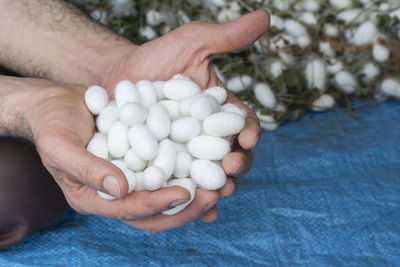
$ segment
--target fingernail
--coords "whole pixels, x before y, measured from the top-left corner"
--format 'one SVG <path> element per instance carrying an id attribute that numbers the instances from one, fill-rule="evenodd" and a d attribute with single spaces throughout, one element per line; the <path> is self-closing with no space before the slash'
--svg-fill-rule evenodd
<path id="1" fill-rule="evenodd" d="M 172 202 L 169 204 L 169 207 L 173 208 L 182 204 L 186 203 L 186 202 L 190 200 L 176 200 Z"/>
<path id="2" fill-rule="evenodd" d="M 240 163 L 240 165 L 231 175 L 235 177 L 242 175 L 245 170 L 246 167 L 245 160 L 242 160 Z"/>
<path id="3" fill-rule="evenodd" d="M 118 180 L 113 176 L 108 176 L 106 177 L 105 178 L 103 184 L 104 189 L 110 194 L 118 198 L 121 198 L 121 194 L 120 187 Z"/>
<path id="4" fill-rule="evenodd" d="M 204 208 L 203 213 L 203 214 L 207 212 L 209 210 L 214 207 L 216 203 L 215 202 L 213 203 L 206 204 L 208 205 Z"/>

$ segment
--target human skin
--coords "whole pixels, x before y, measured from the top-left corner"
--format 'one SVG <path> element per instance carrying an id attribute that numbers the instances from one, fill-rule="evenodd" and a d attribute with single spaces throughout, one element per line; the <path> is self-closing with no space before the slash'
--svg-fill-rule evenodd
<path id="1" fill-rule="evenodd" d="M 220 198 L 231 195 L 236 190 L 239 176 L 245 174 L 251 168 L 252 156 L 250 150 L 258 141 L 260 134 L 259 122 L 255 114 L 229 92 L 228 102 L 234 103 L 246 109 L 249 114 L 245 127 L 238 138 L 241 148 L 228 154 L 223 160 L 223 168 L 230 177 L 224 187 L 217 191 L 197 190 L 195 199 L 189 207 L 179 214 L 171 216 L 161 215 L 160 211 L 170 208 L 170 203 L 176 200 L 184 201 L 190 198 L 189 193 L 178 187 L 163 189 L 153 192 L 136 192 L 127 196 L 128 185 L 124 176 L 118 168 L 106 161 L 95 157 L 84 149 L 94 132 L 94 123 L 83 102 L 84 87 L 67 85 L 63 83 L 81 84 L 86 87 L 95 84 L 103 86 L 111 96 L 115 84 L 121 80 L 128 79 L 134 82 L 145 79 L 152 80 L 166 80 L 176 73 L 182 73 L 190 77 L 203 88 L 222 84 L 218 79 L 209 60 L 210 54 L 229 52 L 245 47 L 253 42 L 266 31 L 269 23 L 269 15 L 262 10 L 251 13 L 233 22 L 221 25 L 197 22 L 187 24 L 153 41 L 137 46 L 90 20 L 71 5 L 58 0 L 26 0 L 16 1 L 0 0 L 0 22 L 8 27 L 0 29 L 0 63 L 22 75 L 45 78 L 62 83 L 45 86 L 31 86 L 39 92 L 31 95 L 43 100 L 34 109 L 40 111 L 27 113 L 29 118 L 19 117 L 29 123 L 3 127 L 3 132 L 15 133 L 23 132 L 22 136 L 30 138 L 36 145 L 45 167 L 49 170 L 63 191 L 69 204 L 80 213 L 95 214 L 120 219 L 134 227 L 151 232 L 158 232 L 183 225 L 200 217 L 207 222 L 215 220 L 218 215 L 217 206 L 212 207 Z M 97 197 L 96 190 L 101 190 L 121 198 L 113 201 L 107 201 Z"/>

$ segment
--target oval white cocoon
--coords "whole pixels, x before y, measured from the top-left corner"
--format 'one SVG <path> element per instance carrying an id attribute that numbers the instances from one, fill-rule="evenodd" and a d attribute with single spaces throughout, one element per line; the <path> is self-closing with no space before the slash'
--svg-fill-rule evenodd
<path id="1" fill-rule="evenodd" d="M 118 109 L 123 108 L 121 107 L 127 103 L 132 102 L 140 103 L 140 98 L 136 88 L 134 84 L 127 80 L 123 80 L 125 81 L 120 81 L 116 86 L 114 92 L 114 96 L 117 106 Z"/>
<path id="2" fill-rule="evenodd" d="M 257 84 L 256 84 L 254 88 L 254 93 L 255 97 L 259 103 L 263 106 L 267 108 L 272 109 L 276 106 L 277 102 L 274 94 L 271 89 L 269 85 L 261 83 Z"/>
<path id="3" fill-rule="evenodd" d="M 136 86 L 141 102 L 144 107 L 148 108 L 157 103 L 157 98 L 155 90 L 153 86 L 153 83 L 147 80 L 142 80 L 138 82 L 137 81 Z"/>
<path id="4" fill-rule="evenodd" d="M 96 133 L 89 142 L 87 146 L 87 150 L 91 153 L 98 157 L 108 160 L 108 148 L 107 139 L 104 135 Z"/>
<path id="5" fill-rule="evenodd" d="M 144 160 L 150 160 L 157 156 L 158 152 L 158 145 L 157 140 L 153 134 L 147 126 L 142 124 L 138 124 L 133 126 L 129 129 L 128 136 L 129 143 L 136 152 L 138 156 Z"/>
<path id="6" fill-rule="evenodd" d="M 226 140 L 222 138 L 213 136 L 201 135 L 203 136 L 198 136 L 192 139 L 188 143 L 188 149 L 191 154 L 195 157 L 200 159 L 215 160 L 222 160 L 223 157 L 230 152 L 231 148 L 230 147 L 230 143 Z"/>
<path id="7" fill-rule="evenodd" d="M 240 115 L 235 113 L 229 112 L 219 112 L 211 115 L 204 120 L 203 124 L 203 128 L 204 132 L 208 135 L 215 136 L 225 136 L 237 134 L 244 128 L 245 124 L 245 119 Z"/>
<path id="8" fill-rule="evenodd" d="M 124 123 L 125 125 L 130 126 L 131 126 L 145 122 L 147 117 L 147 111 L 145 107 L 141 104 L 139 103 L 129 102 L 131 103 L 127 103 L 120 109 L 119 114 L 120 121 Z"/>
<path id="9" fill-rule="evenodd" d="M 184 117 L 174 121 L 171 125 L 171 127 L 170 136 L 173 141 L 180 143 L 185 143 L 199 134 L 201 130 L 201 126 L 199 121 L 191 117 Z"/>
<path id="10" fill-rule="evenodd" d="M 169 114 L 167 110 L 163 105 L 157 104 L 152 106 L 149 110 L 146 124 L 158 141 L 165 139 L 168 135 L 170 130 L 171 123 Z"/>
<path id="11" fill-rule="evenodd" d="M 125 153 L 124 160 L 125 163 L 128 168 L 134 171 L 142 171 L 146 166 L 147 162 L 138 156 L 134 149 L 131 148 Z"/>
<path id="12" fill-rule="evenodd" d="M 166 99 L 166 98 L 163 92 L 163 87 L 165 83 L 165 81 L 156 81 L 152 83 L 154 84 L 153 85 L 157 98 L 158 101 Z"/>
<path id="13" fill-rule="evenodd" d="M 226 101 L 227 97 L 227 92 L 224 88 L 217 86 L 216 87 L 212 87 L 205 90 L 202 92 L 205 94 L 213 96 L 217 101 L 219 104 L 223 104 Z"/>
<path id="14" fill-rule="evenodd" d="M 109 100 L 108 95 L 105 89 L 99 86 L 95 85 L 93 85 L 88 88 L 85 93 L 85 101 L 86 105 L 89 110 L 93 115 L 97 115 L 104 109 L 107 104 Z"/>
<path id="15" fill-rule="evenodd" d="M 176 152 L 174 144 L 171 140 L 167 139 L 165 139 L 159 143 L 159 151 L 157 156 L 154 160 L 153 165 L 156 166 L 160 167 L 164 172 L 167 180 L 168 179 L 170 178 L 174 170 L 176 161 Z"/>
<path id="16" fill-rule="evenodd" d="M 174 170 L 173 175 L 178 178 L 185 178 L 189 176 L 190 172 L 190 167 L 192 163 L 192 158 L 190 154 L 182 151 L 177 153 L 176 162 Z"/>
<path id="17" fill-rule="evenodd" d="M 120 121 L 117 121 L 112 124 L 108 133 L 107 139 L 108 141 L 108 148 L 110 155 L 114 157 L 115 158 L 123 158 L 127 150 L 129 149 L 128 136 L 128 127 Z"/>
<path id="18" fill-rule="evenodd" d="M 190 175 L 193 180 L 202 188 L 208 190 L 217 190 L 224 186 L 226 182 L 226 176 L 221 166 L 211 161 L 207 160 L 195 160 L 192 164 L 190 170 Z"/>
<path id="19" fill-rule="evenodd" d="M 192 179 L 188 178 L 182 178 L 180 179 L 174 179 L 168 182 L 166 187 L 179 186 L 184 188 L 189 191 L 191 196 L 189 200 L 188 201 L 169 210 L 163 211 L 162 214 L 167 215 L 173 215 L 178 213 L 188 206 L 193 200 L 194 199 L 197 186 L 195 182 Z"/>
<path id="20" fill-rule="evenodd" d="M 114 122 L 118 120 L 118 111 L 116 105 L 107 105 L 100 113 L 97 117 L 96 120 L 96 126 L 100 133 L 107 135 L 109 130 Z"/>
<path id="21" fill-rule="evenodd" d="M 221 108 L 222 111 L 231 112 L 241 115 L 245 120 L 247 116 L 247 111 L 245 109 L 241 108 L 236 105 L 231 103 L 224 104 Z"/>
<path id="22" fill-rule="evenodd" d="M 153 191 L 158 189 L 161 188 L 166 180 L 166 177 L 164 172 L 160 167 L 156 166 L 150 166 L 143 172 L 141 178 L 140 177 L 141 186 L 142 186 L 144 190 L 148 190 Z"/>
<path id="23" fill-rule="evenodd" d="M 185 98 L 199 94 L 200 94 L 201 90 L 199 86 L 194 82 L 189 79 L 172 79 L 170 80 L 165 82 L 163 89 L 163 92 L 166 97 L 171 100 L 175 100 L 179 101 Z"/>

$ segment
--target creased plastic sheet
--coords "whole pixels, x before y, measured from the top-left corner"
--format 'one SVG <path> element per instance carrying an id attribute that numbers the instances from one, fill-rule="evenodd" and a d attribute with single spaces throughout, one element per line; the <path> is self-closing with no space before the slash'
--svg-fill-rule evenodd
<path id="1" fill-rule="evenodd" d="M 321 114 L 309 114 L 300 121 L 288 124 L 272 133 L 264 132 L 260 144 L 253 150 L 255 159 L 252 171 L 241 179 L 240 186 L 235 195 L 219 202 L 220 215 L 218 221 L 208 224 L 197 221 L 178 229 L 155 235 L 148 234 L 131 228 L 120 222 L 95 216 L 83 216 L 70 211 L 55 228 L 35 235 L 19 245 L 0 253 L 0 266 L 124 266 L 140 265 L 151 266 L 366 266 L 395 266 L 400 264 L 400 104 L 396 102 L 375 105 L 355 111 L 360 120 L 354 120 L 345 112 L 329 112 Z"/>

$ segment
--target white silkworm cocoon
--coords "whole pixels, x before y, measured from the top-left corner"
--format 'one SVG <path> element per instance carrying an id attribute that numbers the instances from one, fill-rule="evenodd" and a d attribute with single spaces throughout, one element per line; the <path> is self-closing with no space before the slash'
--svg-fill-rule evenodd
<path id="1" fill-rule="evenodd" d="M 190 116 L 190 111 L 191 105 L 193 101 L 196 97 L 194 96 L 192 97 L 190 97 L 186 98 L 179 102 L 179 111 L 182 116 Z"/>
<path id="2" fill-rule="evenodd" d="M 234 93 L 238 93 L 243 91 L 245 90 L 252 84 L 253 80 L 249 75 L 243 75 L 239 76 L 236 76 L 228 80 L 226 85 L 227 89 Z"/>
<path id="3" fill-rule="evenodd" d="M 306 1 L 302 1 L 300 4 L 303 9 L 310 12 L 316 12 L 320 10 L 320 6 L 321 7 L 319 2 L 314 0 L 304 0 Z"/>
<path id="4" fill-rule="evenodd" d="M 305 70 L 305 74 L 308 86 L 309 89 L 313 89 L 316 88 L 320 91 L 323 92 L 326 90 L 327 78 L 326 70 L 326 66 L 324 61 L 320 59 L 311 59 L 307 64 Z"/>
<path id="5" fill-rule="evenodd" d="M 158 101 L 166 99 L 166 98 L 163 92 L 163 87 L 165 83 L 165 81 L 155 81 L 157 82 L 153 82 L 153 85 L 156 96 Z"/>
<path id="6" fill-rule="evenodd" d="M 113 196 L 105 193 L 101 191 L 97 191 L 97 194 L 102 198 L 106 200 L 113 200 L 117 198 Z"/>
<path id="7" fill-rule="evenodd" d="M 189 97 L 200 94 L 201 90 L 199 86 L 195 83 L 189 79 L 172 79 L 164 83 L 163 90 L 163 92 L 166 97 L 171 100 L 174 100 L 179 101 L 188 97 Z"/>
<path id="8" fill-rule="evenodd" d="M 286 19 L 284 23 L 285 31 L 289 34 L 295 37 L 308 34 L 307 33 L 307 31 L 305 27 L 300 23 L 292 19 Z"/>
<path id="9" fill-rule="evenodd" d="M 157 103 L 157 98 L 153 85 L 153 83 L 147 80 L 142 80 L 138 82 L 137 81 L 136 86 L 141 102 L 142 103 L 144 107 L 148 108 Z"/>
<path id="10" fill-rule="evenodd" d="M 226 182 L 226 176 L 222 167 L 218 164 L 214 162 L 207 160 L 194 160 L 190 168 L 190 175 L 194 182 L 202 188 L 208 190 L 217 190 L 224 186 Z"/>
<path id="11" fill-rule="evenodd" d="M 283 30 L 284 28 L 284 20 L 280 17 L 276 15 L 271 14 L 270 17 L 270 27 L 274 27 L 278 29 L 279 30 Z"/>
<path id="12" fill-rule="evenodd" d="M 128 16 L 132 15 L 134 10 L 135 10 L 133 6 L 133 1 L 129 0 L 109 0 L 108 2 L 112 9 L 114 15 L 119 18 L 124 16 Z"/>
<path id="13" fill-rule="evenodd" d="M 282 73 L 285 68 L 286 70 L 286 66 L 281 62 L 283 61 L 277 60 L 273 60 L 270 65 L 269 68 L 269 72 L 272 77 L 275 78 L 279 77 Z"/>
<path id="14" fill-rule="evenodd" d="M 153 191 L 158 189 L 161 188 L 167 179 L 163 169 L 157 166 L 149 166 L 142 174 L 140 180 L 140 184 L 143 189 Z"/>
<path id="15" fill-rule="evenodd" d="M 328 42 L 321 41 L 319 44 L 319 51 L 324 55 L 329 58 L 331 58 L 335 57 L 336 53 L 336 52 L 332 47 L 330 43 L 330 42 L 326 41 Z"/>
<path id="16" fill-rule="evenodd" d="M 372 50 L 372 53 L 374 60 L 381 63 L 386 61 L 389 59 L 390 53 L 389 49 L 383 45 L 379 43 L 375 43 Z"/>
<path id="17" fill-rule="evenodd" d="M 225 8 L 223 8 L 219 13 L 217 17 L 217 19 L 219 23 L 225 23 L 236 19 L 240 17 L 240 13 L 237 11 L 231 9 Z"/>
<path id="18" fill-rule="evenodd" d="M 174 144 L 171 140 L 167 139 L 165 139 L 159 143 L 159 150 L 158 154 L 154 160 L 153 165 L 159 167 L 163 170 L 167 180 L 170 178 L 174 170 L 176 162 L 176 152 Z"/>
<path id="19" fill-rule="evenodd" d="M 219 107 L 219 105 L 217 101 L 214 97 L 205 95 L 200 95 L 202 96 L 195 97 L 195 98 L 192 102 L 190 108 L 190 115 L 194 118 L 198 120 L 203 120 L 213 113 L 216 112 Z"/>
<path id="20" fill-rule="evenodd" d="M 146 166 L 146 161 L 139 157 L 135 150 L 131 148 L 125 153 L 124 160 L 125 164 L 130 170 L 137 171 L 142 171 Z"/>
<path id="21" fill-rule="evenodd" d="M 181 151 L 182 152 L 178 152 L 177 155 L 175 167 L 173 172 L 173 176 L 179 178 L 185 178 L 189 176 L 190 172 L 190 167 L 192 163 L 192 159 L 191 155 L 187 152 Z"/>
<path id="22" fill-rule="evenodd" d="M 170 131 L 171 121 L 170 122 L 170 117 L 167 110 L 164 106 L 160 104 L 157 104 L 152 106 L 149 110 L 146 123 L 148 128 L 149 128 L 158 141 L 165 139 L 168 135 Z"/>
<path id="23" fill-rule="evenodd" d="M 219 112 L 211 115 L 204 120 L 203 124 L 203 128 L 204 132 L 208 135 L 215 136 L 225 136 L 238 134 L 245 126 L 245 119 L 240 115 L 235 113 L 229 112 Z"/>
<path id="24" fill-rule="evenodd" d="M 128 189 L 128 193 L 133 192 L 137 183 L 137 178 L 134 172 L 128 168 L 127 167 L 124 161 L 120 160 L 112 160 L 111 163 L 118 167 L 124 174 L 127 180 L 129 188 Z"/>
<path id="25" fill-rule="evenodd" d="M 317 20 L 314 14 L 310 12 L 305 12 L 300 15 L 299 20 L 308 25 L 315 25 L 317 24 Z"/>
<path id="26" fill-rule="evenodd" d="M 331 74 L 335 74 L 342 70 L 343 68 L 343 63 L 340 61 L 333 61 L 332 64 L 328 65 L 326 68 L 328 73 Z"/>
<path id="27" fill-rule="evenodd" d="M 158 145 L 157 140 L 150 129 L 146 125 L 138 124 L 133 126 L 129 129 L 128 136 L 129 143 L 135 150 L 138 156 L 144 160 L 150 160 L 156 157 L 158 153 Z"/>
<path id="28" fill-rule="evenodd" d="M 322 95 L 312 103 L 312 110 L 315 111 L 322 111 L 333 108 L 333 107 L 335 104 L 335 100 L 332 96 L 327 94 L 324 94 Z"/>
<path id="29" fill-rule="evenodd" d="M 295 59 L 294 59 L 293 55 L 290 54 L 283 51 L 279 51 L 278 54 L 280 58 L 285 64 L 289 65 L 293 65 L 295 63 Z"/>
<path id="30" fill-rule="evenodd" d="M 212 87 L 207 89 L 203 91 L 203 94 L 206 94 L 212 96 L 217 100 L 218 104 L 222 104 L 226 101 L 227 97 L 227 93 L 225 89 L 221 87 L 217 86 L 216 87 Z"/>
<path id="31" fill-rule="evenodd" d="M 348 7 L 352 5 L 352 1 L 350 0 L 329 0 L 329 4 L 336 8 L 337 9 L 342 9 Z"/>
<path id="32" fill-rule="evenodd" d="M 172 140 L 179 143 L 184 143 L 195 137 L 199 134 L 201 130 L 201 126 L 199 121 L 191 117 L 184 117 L 174 121 L 171 125 L 171 129 L 169 135 Z"/>
<path id="33" fill-rule="evenodd" d="M 367 21 L 360 25 L 355 31 L 353 39 L 355 45 L 362 45 L 372 43 L 376 38 L 378 34 L 378 30 L 376 26 L 373 22 L 369 21 Z"/>
<path id="34" fill-rule="evenodd" d="M 297 37 L 297 44 L 302 48 L 304 48 L 310 45 L 311 43 L 311 37 L 310 39 L 309 35 L 302 35 Z"/>
<path id="35" fill-rule="evenodd" d="M 86 105 L 90 112 L 94 115 L 98 115 L 106 106 L 109 100 L 108 95 L 105 89 L 99 86 L 95 85 L 93 85 L 88 88 L 85 93 L 85 101 Z"/>
<path id="36" fill-rule="evenodd" d="M 157 35 L 156 31 L 153 28 L 149 26 L 145 26 L 143 27 L 139 27 L 139 34 L 143 37 L 148 38 L 146 39 L 150 40 L 154 39 Z"/>
<path id="37" fill-rule="evenodd" d="M 270 123 L 274 123 L 276 122 L 274 118 L 274 116 L 270 115 L 264 115 L 260 113 L 262 112 L 257 111 L 256 114 L 260 121 L 263 122 Z"/>
<path id="38" fill-rule="evenodd" d="M 280 124 L 276 123 L 260 122 L 260 125 L 262 129 L 269 131 L 274 131 L 280 126 L 278 125 Z"/>
<path id="39" fill-rule="evenodd" d="M 193 200 L 195 196 L 197 185 L 192 179 L 188 178 L 182 178 L 178 179 L 175 179 L 168 182 L 166 187 L 179 186 L 184 188 L 189 191 L 191 196 L 189 200 L 188 201 L 169 210 L 163 211 L 162 214 L 167 215 L 173 215 L 178 213 L 188 206 Z"/>
<path id="40" fill-rule="evenodd" d="M 118 112 L 117 108 L 115 104 L 109 104 L 103 109 L 97 117 L 96 120 L 96 126 L 100 133 L 107 135 L 109 130 L 114 122 L 118 120 Z M 115 103 L 114 101 L 111 102 Z"/>
<path id="41" fill-rule="evenodd" d="M 163 22 L 165 18 L 164 18 L 163 14 L 155 10 L 151 9 L 146 14 L 146 20 L 148 25 L 153 26 L 157 26 Z"/>
<path id="42" fill-rule="evenodd" d="M 367 63 L 363 68 L 361 72 L 363 82 L 368 83 L 374 81 L 376 77 L 380 74 L 380 70 L 375 64 L 371 63 Z"/>
<path id="43" fill-rule="evenodd" d="M 291 0 L 273 0 L 273 3 L 272 3 L 275 8 L 281 11 L 288 11 L 288 9 L 289 9 L 292 2 Z M 269 3 L 267 0 L 265 4 Z"/>
<path id="44" fill-rule="evenodd" d="M 399 98 L 400 98 L 400 82 L 397 80 L 392 78 L 388 78 L 384 80 L 383 80 L 380 89 L 381 87 L 381 91 L 387 95 L 392 96 Z"/>
<path id="45" fill-rule="evenodd" d="M 136 124 L 144 123 L 146 121 L 147 115 L 147 111 L 145 107 L 143 107 L 143 105 L 139 103 L 129 102 L 131 103 L 127 103 L 120 109 L 119 114 L 120 121 L 124 123 L 124 124 L 128 126 L 132 126 Z"/>
<path id="46" fill-rule="evenodd" d="M 323 27 L 323 32 L 328 36 L 333 37 L 337 37 L 339 33 L 339 30 L 337 26 L 333 24 L 329 23 L 326 23 Z"/>
<path id="47" fill-rule="evenodd" d="M 199 159 L 216 160 L 222 160 L 223 157 L 230 152 L 231 148 L 230 147 L 230 143 L 226 140 L 222 138 L 213 136 L 201 135 L 203 136 L 198 136 L 192 139 L 188 143 L 188 149 L 191 155 Z"/>
<path id="48" fill-rule="evenodd" d="M 116 86 L 114 92 L 115 99 L 117 106 L 118 109 L 120 109 L 127 103 L 131 102 L 135 102 L 140 103 L 140 98 L 136 88 L 134 84 L 127 80 L 123 80 L 125 81 L 120 81 Z"/>
<path id="49" fill-rule="evenodd" d="M 356 91 L 358 86 L 355 78 L 350 72 L 346 71 L 340 71 L 335 75 L 334 80 L 337 86 L 344 92 L 348 94 L 350 94 Z"/>
<path id="50" fill-rule="evenodd" d="M 247 114 L 248 115 L 246 110 L 242 108 L 240 108 L 236 105 L 231 103 L 227 103 L 221 107 L 221 111 L 230 112 L 232 112 L 240 115 L 245 119 L 247 118 Z"/>
<path id="51" fill-rule="evenodd" d="M 89 142 L 87 146 L 87 150 L 94 155 L 98 157 L 102 158 L 106 160 L 108 159 L 108 148 L 107 139 L 104 135 L 96 133 Z"/>
<path id="52" fill-rule="evenodd" d="M 128 150 L 129 149 L 128 136 L 128 128 L 125 124 L 120 121 L 115 121 L 111 126 L 108 132 L 108 136 L 107 137 L 109 154 L 115 158 L 122 158 Z"/>
<path id="53" fill-rule="evenodd" d="M 360 9 L 357 8 L 353 9 L 347 9 L 337 14 L 336 17 L 339 20 L 341 20 L 345 22 L 345 24 L 348 24 L 355 21 L 360 15 L 362 12 L 362 10 Z M 336 1 L 340 1 L 342 0 L 338 0 Z"/>
<path id="54" fill-rule="evenodd" d="M 171 121 L 173 121 L 181 117 L 181 115 L 179 111 L 179 101 L 169 100 L 163 100 L 159 102 L 159 104 L 163 105 L 167 110 L 170 117 Z"/>
<path id="55" fill-rule="evenodd" d="M 260 104 L 265 107 L 270 109 L 274 108 L 277 103 L 276 98 L 269 85 L 264 83 L 259 83 L 255 85 L 254 89 L 254 93 L 255 97 Z"/>

